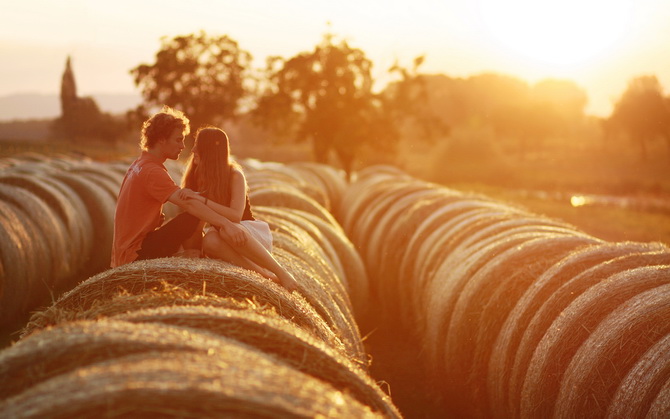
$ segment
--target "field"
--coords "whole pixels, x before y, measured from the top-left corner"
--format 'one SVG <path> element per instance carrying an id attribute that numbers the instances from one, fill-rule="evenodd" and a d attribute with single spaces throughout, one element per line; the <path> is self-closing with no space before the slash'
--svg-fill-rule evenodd
<path id="1" fill-rule="evenodd" d="M 536 214 L 567 221 L 583 231 L 601 239 L 614 242 L 625 241 L 670 243 L 670 169 L 668 153 L 661 146 L 646 159 L 625 149 L 597 151 L 592 147 L 572 148 L 560 152 L 551 147 L 531 153 L 509 153 L 483 152 L 477 149 L 438 146 L 413 148 L 398 165 L 408 172 L 419 178 L 466 193 L 482 194 L 513 206 L 521 206 Z M 374 310 L 362 328 L 365 346 L 372 359 L 371 376 L 390 392 L 393 400 L 406 418 L 434 417 L 444 413 L 435 402 L 430 382 L 421 374 L 427 367 L 421 363 L 426 359 L 413 340 L 395 328 L 402 320 Z M 48 154 L 76 154 L 96 160 L 108 161 L 132 158 L 136 152 L 133 146 L 108 147 L 97 143 L 79 148 L 67 144 L 6 142 L 0 144 L 0 157 L 8 157 L 25 152 Z M 308 159 L 307 149 L 288 147 L 245 147 L 238 144 L 238 156 L 257 158 L 262 161 L 278 161 L 287 162 Z M 368 305 L 376 308 L 381 302 L 373 298 Z"/>

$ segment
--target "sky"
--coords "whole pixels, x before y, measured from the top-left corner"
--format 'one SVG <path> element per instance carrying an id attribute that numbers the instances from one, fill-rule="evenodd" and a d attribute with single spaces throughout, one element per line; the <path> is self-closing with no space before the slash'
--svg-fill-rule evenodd
<path id="1" fill-rule="evenodd" d="M 98 1 L 88 0 L 0 0 L 2 23 L 0 27 L 0 96 L 24 93 L 58 93 L 66 58 L 70 56 L 80 96 L 104 93 L 139 93 L 128 70 L 142 63 L 151 64 L 161 44 L 160 39 L 204 31 L 210 35 L 227 35 L 253 56 L 255 66 L 262 67 L 267 56 L 277 55 L 289 58 L 301 52 L 312 50 L 327 31 L 347 40 L 352 47 L 360 48 L 374 64 L 373 73 L 381 85 L 388 79 L 386 70 L 396 61 L 409 68 L 415 56 L 426 55 L 420 72 L 466 78 L 481 73 L 497 73 L 520 78 L 531 84 L 547 78 L 572 80 L 585 90 L 589 98 L 586 113 L 606 117 L 631 79 L 642 75 L 656 75 L 667 94 L 670 85 L 670 0 L 660 0 L 283 0 L 133 0 Z"/>

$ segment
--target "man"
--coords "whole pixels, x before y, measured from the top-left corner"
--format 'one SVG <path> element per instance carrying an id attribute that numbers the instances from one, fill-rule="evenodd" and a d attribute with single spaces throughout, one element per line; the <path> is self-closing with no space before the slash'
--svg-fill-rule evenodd
<path id="1" fill-rule="evenodd" d="M 190 132 L 189 121 L 183 113 L 165 106 L 160 112 L 154 115 L 143 124 L 141 142 L 142 153 L 130 166 L 122 183 L 117 202 L 114 223 L 114 238 L 112 251 L 111 266 L 115 267 L 138 260 L 165 257 L 174 255 L 188 238 L 192 236 L 201 220 L 219 228 L 229 243 L 240 247 L 245 244 L 247 239 L 246 233 L 240 226 L 217 214 L 197 199 L 180 199 L 180 188 L 169 175 L 163 163 L 168 159 L 176 160 L 184 147 L 184 138 Z M 163 204 L 169 201 L 185 211 L 164 224 Z"/>

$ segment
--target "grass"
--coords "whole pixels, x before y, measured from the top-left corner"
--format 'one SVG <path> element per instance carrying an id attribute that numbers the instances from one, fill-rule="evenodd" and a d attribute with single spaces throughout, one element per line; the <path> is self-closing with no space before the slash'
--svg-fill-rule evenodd
<path id="1" fill-rule="evenodd" d="M 419 146 L 415 144 L 409 149 L 403 150 L 403 168 L 418 177 L 459 190 L 478 192 L 494 198 L 520 205 L 535 213 L 564 220 L 597 237 L 611 241 L 658 241 L 670 244 L 670 151 L 667 144 L 660 142 L 653 144 L 645 158 L 638 149 L 625 141 L 606 145 L 599 141 L 583 142 L 557 141 L 524 153 L 518 151 L 502 152 L 499 146 L 482 141 L 473 142 L 470 147 L 456 140 L 431 146 Z M 570 197 L 583 194 L 592 195 L 603 201 L 592 205 L 574 206 Z"/>

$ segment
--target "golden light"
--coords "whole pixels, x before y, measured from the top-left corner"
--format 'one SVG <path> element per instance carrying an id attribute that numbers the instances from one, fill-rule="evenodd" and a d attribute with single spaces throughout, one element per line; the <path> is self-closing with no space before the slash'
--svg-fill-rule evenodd
<path id="1" fill-rule="evenodd" d="M 570 202 L 573 208 L 574 207 L 578 207 L 586 205 L 588 201 L 588 198 L 584 196 L 580 195 L 574 195 L 570 198 Z"/>
<path id="2" fill-rule="evenodd" d="M 632 0 L 562 0 L 558 1 L 518 0 L 480 0 L 480 14 L 484 24 L 491 35 L 501 47 L 518 54 L 534 63 L 570 68 L 585 64 L 588 60 L 607 53 L 617 45 L 626 32 L 632 11 Z"/>

